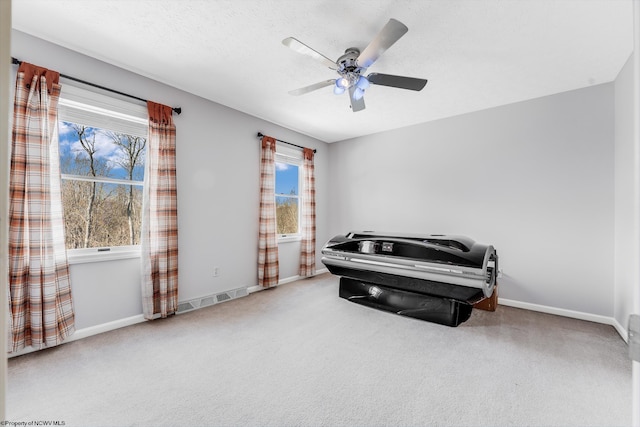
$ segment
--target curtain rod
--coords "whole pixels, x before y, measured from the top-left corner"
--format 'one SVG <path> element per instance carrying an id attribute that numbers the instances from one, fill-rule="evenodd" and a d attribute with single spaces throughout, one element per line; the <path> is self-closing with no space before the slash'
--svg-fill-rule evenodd
<path id="1" fill-rule="evenodd" d="M 81 83 L 104 90 L 121 95 L 141 101 L 146 103 L 147 100 L 139 97 L 122 92 L 109 88 L 96 84 L 89 82 L 60 73 L 61 77 Z M 21 65 L 22 61 L 12 57 L 12 64 Z M 179 115 L 181 114 L 181 107 L 172 107 L 172 110 Z"/>
<path id="2" fill-rule="evenodd" d="M 305 147 L 295 144 L 285 141 L 278 139 L 276 139 L 276 141 L 290 145 L 297 147 L 301 149 L 305 149 L 307 147 Z M 260 132 L 258 132 L 257 135 L 258 138 L 261 138 L 265 136 L 265 135 Z M 315 149 L 313 149 L 313 152 L 315 153 L 318 151 Z"/>

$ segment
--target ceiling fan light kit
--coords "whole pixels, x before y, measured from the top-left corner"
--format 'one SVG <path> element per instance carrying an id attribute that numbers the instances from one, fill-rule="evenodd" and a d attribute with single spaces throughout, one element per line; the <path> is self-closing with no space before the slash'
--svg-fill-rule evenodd
<path id="1" fill-rule="evenodd" d="M 381 55 L 407 32 L 408 28 L 400 22 L 391 18 L 377 35 L 362 52 L 358 48 L 352 47 L 346 49 L 344 54 L 334 63 L 328 58 L 303 43 L 292 37 L 285 38 L 282 42 L 284 45 L 301 54 L 311 57 L 339 74 L 338 79 L 325 81 L 288 92 L 293 95 L 301 95 L 333 84 L 334 94 L 339 95 L 348 90 L 350 98 L 352 111 L 357 112 L 365 109 L 363 94 L 371 84 L 418 91 L 422 90 L 426 84 L 428 80 L 409 77 L 376 73 L 372 73 L 365 77 L 364 73 Z"/>

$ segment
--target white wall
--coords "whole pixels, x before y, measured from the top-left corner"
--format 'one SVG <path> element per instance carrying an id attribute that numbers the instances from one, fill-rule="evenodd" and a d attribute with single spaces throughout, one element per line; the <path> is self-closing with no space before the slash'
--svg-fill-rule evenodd
<path id="1" fill-rule="evenodd" d="M 55 70 L 68 75 L 168 105 L 182 107 L 182 114 L 174 117 L 177 129 L 177 169 L 179 224 L 179 301 L 186 300 L 238 288 L 257 285 L 257 267 L 260 147 L 257 132 L 318 150 L 315 156 L 317 205 L 317 266 L 321 269 L 320 248 L 329 237 L 327 224 L 328 210 L 327 181 L 328 171 L 327 144 L 281 127 L 60 47 L 13 30 L 12 55 L 22 60 Z M 75 264 L 71 266 L 71 281 L 77 315 L 77 328 L 81 329 L 141 314 L 139 278 L 139 266 L 135 259 L 91 264 Z M 280 260 L 282 280 L 296 274 L 299 260 L 299 242 L 282 243 Z M 194 73 L 193 79 L 203 79 L 202 84 L 216 84 L 205 81 L 206 77 Z M 213 266 L 219 267 L 219 277 L 213 277 Z M 64 90 L 65 79 L 60 79 Z"/>
<path id="2" fill-rule="evenodd" d="M 634 267 L 637 263 L 637 236 L 634 232 L 636 218 L 635 203 L 638 192 L 638 184 L 635 178 L 635 161 L 636 157 L 634 139 L 633 56 L 628 60 L 615 81 L 615 285 L 614 316 L 617 322 L 626 329 L 629 315 L 633 312 L 635 274 Z"/>
<path id="3" fill-rule="evenodd" d="M 331 232 L 337 234 L 357 229 L 465 235 L 497 248 L 504 277 L 499 281 L 501 298 L 604 316 L 613 316 L 614 171 L 614 88 L 612 83 L 592 87 L 332 144 L 330 150 Z"/>

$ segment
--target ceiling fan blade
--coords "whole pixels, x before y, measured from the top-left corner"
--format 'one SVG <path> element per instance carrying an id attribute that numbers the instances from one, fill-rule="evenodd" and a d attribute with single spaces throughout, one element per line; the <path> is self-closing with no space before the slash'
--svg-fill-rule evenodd
<path id="1" fill-rule="evenodd" d="M 371 84 L 373 84 L 393 87 L 417 91 L 423 90 L 428 80 L 409 77 L 376 73 L 372 73 L 367 76 L 367 78 Z"/>
<path id="2" fill-rule="evenodd" d="M 330 69 L 335 70 L 338 68 L 335 62 L 311 48 L 303 43 L 292 37 L 288 37 L 281 42 L 286 46 L 299 53 L 304 55 L 309 56 L 319 61 Z"/>
<path id="3" fill-rule="evenodd" d="M 357 59 L 358 66 L 365 68 L 369 67 L 378 59 L 380 55 L 390 47 L 406 33 L 408 29 L 403 23 L 391 18 L 378 34 L 360 54 Z"/>
<path id="4" fill-rule="evenodd" d="M 356 99 L 354 95 L 356 90 L 356 86 L 351 86 L 349 89 L 349 94 L 351 105 L 352 111 L 355 112 L 360 111 L 365 109 L 365 104 L 364 99 L 362 96 L 360 99 Z"/>
<path id="5" fill-rule="evenodd" d="M 316 90 L 321 88 L 335 84 L 335 80 L 333 79 L 332 79 L 320 82 L 304 87 L 294 90 L 289 91 L 288 93 L 292 95 L 296 95 L 296 96 L 305 94 Z"/>

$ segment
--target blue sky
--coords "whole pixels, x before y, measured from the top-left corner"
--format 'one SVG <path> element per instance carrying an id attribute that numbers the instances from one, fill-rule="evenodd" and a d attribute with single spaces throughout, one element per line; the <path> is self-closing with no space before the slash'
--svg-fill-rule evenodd
<path id="1" fill-rule="evenodd" d="M 298 182 L 298 167 L 290 164 L 276 162 L 276 185 L 275 190 L 276 194 L 290 194 L 291 190 L 295 190 L 295 194 L 299 195 Z"/>
<path id="2" fill-rule="evenodd" d="M 123 154 L 121 149 L 113 143 L 110 137 L 101 131 L 102 129 L 90 127 L 86 127 L 85 133 L 88 139 L 92 141 L 95 135 L 95 142 L 96 152 L 94 156 L 98 160 L 106 162 L 109 168 L 109 172 L 105 176 L 112 178 L 122 178 L 129 179 L 126 175 L 126 171 L 118 165 L 118 161 L 121 159 Z M 59 150 L 61 158 L 61 172 L 73 174 L 77 172 L 70 170 L 65 170 L 66 160 L 72 160 L 71 164 L 76 163 L 72 161 L 74 160 L 79 152 L 85 158 L 89 158 L 79 142 L 77 134 L 73 128 L 73 124 L 68 122 L 60 121 L 58 126 L 59 136 Z M 140 178 L 143 173 L 143 163 L 140 164 Z"/>
<path id="3" fill-rule="evenodd" d="M 106 162 L 110 169 L 106 176 L 113 178 L 126 178 L 126 174 L 125 170 L 118 166 L 117 162 L 121 158 L 122 154 L 121 150 L 114 144 L 108 136 L 99 131 L 102 129 L 87 127 L 86 132 L 90 141 L 95 134 L 97 151 L 95 155 L 96 158 Z M 65 170 L 65 160 L 69 159 L 73 160 L 79 152 L 85 159 L 88 156 L 82 147 L 74 130 L 71 123 L 61 121 L 59 124 L 59 148 L 61 159 L 61 173 L 75 173 L 71 170 Z M 298 166 L 286 163 L 276 162 L 276 185 L 275 192 L 278 194 L 291 194 L 293 189 L 294 194 L 299 195 L 298 180 L 298 176 L 299 170 Z M 139 168 L 143 168 L 142 164 Z"/>

